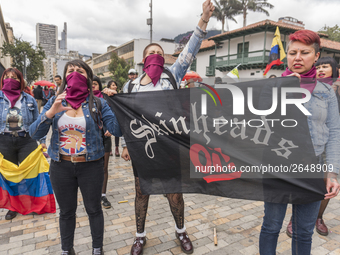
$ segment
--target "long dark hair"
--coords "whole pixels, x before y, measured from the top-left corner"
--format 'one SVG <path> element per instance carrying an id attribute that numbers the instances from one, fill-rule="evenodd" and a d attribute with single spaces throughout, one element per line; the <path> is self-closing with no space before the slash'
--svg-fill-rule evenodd
<path id="1" fill-rule="evenodd" d="M 117 88 L 116 90 L 118 90 L 118 87 L 117 82 L 113 80 L 110 80 L 107 85 L 107 87 L 109 90 L 113 82 L 116 86 Z"/>
<path id="2" fill-rule="evenodd" d="M 332 74 L 333 82 L 335 82 L 339 76 L 338 64 L 337 63 L 335 59 L 331 57 L 321 57 L 323 58 L 319 58 L 315 64 L 315 66 L 317 66 L 325 64 L 330 64 L 330 65 L 332 68 Z"/>
<path id="3" fill-rule="evenodd" d="M 102 89 L 102 84 L 100 78 L 94 75 L 93 77 L 93 81 L 96 81 L 99 85 L 99 90 L 102 91 L 103 87 Z"/>

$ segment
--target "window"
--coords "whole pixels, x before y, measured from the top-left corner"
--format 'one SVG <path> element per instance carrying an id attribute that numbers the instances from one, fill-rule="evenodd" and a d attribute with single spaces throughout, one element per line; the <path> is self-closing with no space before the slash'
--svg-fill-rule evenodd
<path id="1" fill-rule="evenodd" d="M 215 68 L 215 55 L 210 55 L 209 58 L 209 66 Z"/>
<path id="2" fill-rule="evenodd" d="M 243 43 L 239 43 L 237 47 L 237 55 L 238 53 L 237 57 L 239 58 L 242 58 L 243 48 Z M 249 42 L 245 42 L 244 45 L 244 57 L 248 57 L 249 47 Z"/>

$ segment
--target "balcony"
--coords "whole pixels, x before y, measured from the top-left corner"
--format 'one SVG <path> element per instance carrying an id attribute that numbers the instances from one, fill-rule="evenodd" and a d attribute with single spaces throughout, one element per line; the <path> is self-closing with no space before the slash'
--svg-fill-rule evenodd
<path id="1" fill-rule="evenodd" d="M 207 77 L 211 76 L 215 76 L 215 68 L 212 66 L 207 66 L 206 69 L 206 75 Z"/>
<path id="2" fill-rule="evenodd" d="M 260 51 L 245 52 L 245 53 L 226 55 L 228 56 L 222 56 L 216 57 L 216 69 L 223 72 L 232 70 L 233 68 L 239 64 L 242 64 L 237 68 L 240 70 L 259 68 L 264 69 L 268 63 L 270 50 L 266 50 L 264 55 L 262 50 L 258 50 Z M 281 66 L 275 66 L 271 69 L 279 69 L 283 70 L 284 69 L 284 65 L 279 65 Z M 282 61 L 286 64 L 286 58 Z M 207 68 L 207 73 L 208 71 L 208 66 Z"/>

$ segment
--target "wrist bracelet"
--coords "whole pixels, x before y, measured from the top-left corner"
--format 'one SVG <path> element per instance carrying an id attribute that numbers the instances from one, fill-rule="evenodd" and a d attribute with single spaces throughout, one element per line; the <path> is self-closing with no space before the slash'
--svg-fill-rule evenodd
<path id="1" fill-rule="evenodd" d="M 207 21 L 202 18 L 204 17 L 201 17 L 201 18 L 204 23 L 208 23 L 209 21 L 210 20 Z"/>

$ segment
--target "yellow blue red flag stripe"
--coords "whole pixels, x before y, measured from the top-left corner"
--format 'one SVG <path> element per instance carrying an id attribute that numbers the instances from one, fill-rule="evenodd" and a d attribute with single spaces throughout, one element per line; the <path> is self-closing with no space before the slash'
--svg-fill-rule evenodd
<path id="1" fill-rule="evenodd" d="M 56 209 L 55 201 L 50 180 L 48 173 L 49 169 L 49 165 L 41 150 L 41 146 L 40 146 L 24 159 L 23 161 L 19 166 L 10 162 L 3 158 L 3 156 L 0 152 L 0 208 L 4 208 L 18 212 L 24 215 L 33 212 L 40 214 L 45 213 L 55 213 Z"/>

